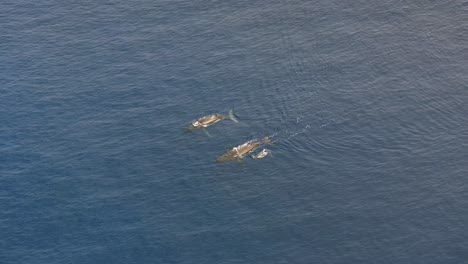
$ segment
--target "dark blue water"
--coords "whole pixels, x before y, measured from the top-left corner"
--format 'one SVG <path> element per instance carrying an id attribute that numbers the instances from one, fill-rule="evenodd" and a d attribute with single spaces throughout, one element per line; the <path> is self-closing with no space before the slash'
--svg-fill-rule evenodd
<path id="1" fill-rule="evenodd" d="M 433 1 L 240 0 L 236 1 L 167 0 L 111 1 L 5 0 L 0 6 L 0 263 L 195 263 L 199 264 L 240 263 L 466 263 L 468 256 L 468 3 L 461 0 Z M 219 164 L 214 160 L 229 148 L 266 134 L 273 136 L 272 155 L 256 160 Z M 223 121 L 209 128 L 210 138 L 201 131 L 185 135 L 182 129 L 194 119 L 210 113 L 226 114 L 232 108 L 241 122 Z"/>

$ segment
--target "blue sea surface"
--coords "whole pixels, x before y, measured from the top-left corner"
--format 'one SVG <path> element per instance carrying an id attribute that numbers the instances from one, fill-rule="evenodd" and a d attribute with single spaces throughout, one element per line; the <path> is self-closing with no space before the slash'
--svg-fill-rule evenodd
<path id="1" fill-rule="evenodd" d="M 161 0 L 111 1 L 3 0 L 0 9 L 0 264 L 187 263 L 204 264 L 241 263 L 395 264 L 468 263 L 468 2 L 461 0 L 438 1 L 236 0 Z M 271 155 L 258 160 L 247 157 L 241 162 L 215 163 L 217 157 L 236 145 L 268 135 L 272 138 Z M 232 108 L 240 123 L 224 120 L 203 131 L 183 132 L 194 119 L 213 113 L 227 114 Z"/>

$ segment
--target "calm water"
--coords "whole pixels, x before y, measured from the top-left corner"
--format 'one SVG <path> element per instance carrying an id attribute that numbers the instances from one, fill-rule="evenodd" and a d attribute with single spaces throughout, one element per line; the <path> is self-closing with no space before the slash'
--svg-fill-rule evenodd
<path id="1" fill-rule="evenodd" d="M 461 0 L 437 1 L 238 0 L 234 1 L 171 0 L 109 1 L 5 0 L 0 7 L 0 263 L 195 263 L 200 264 L 241 263 L 425 263 L 468 263 L 468 3 Z M 215 164 L 215 159 L 230 147 L 269 133 L 277 143 L 269 148 L 273 154 L 261 160 L 245 159 L 243 163 Z M 223 121 L 209 128 L 210 138 L 202 132 L 183 134 L 183 129 L 191 120 L 210 113 L 226 113 L 233 108 L 241 123 Z"/>

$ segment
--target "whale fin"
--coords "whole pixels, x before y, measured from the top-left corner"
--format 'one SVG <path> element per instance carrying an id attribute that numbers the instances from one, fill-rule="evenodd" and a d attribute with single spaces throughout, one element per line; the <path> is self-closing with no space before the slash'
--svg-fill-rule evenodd
<path id="1" fill-rule="evenodd" d="M 212 137 L 209 133 L 204 127 L 203 130 L 208 137 Z"/>
<path id="2" fill-rule="evenodd" d="M 230 110 L 228 115 L 230 119 L 236 123 L 237 123 L 239 122 L 235 116 L 232 109 Z"/>

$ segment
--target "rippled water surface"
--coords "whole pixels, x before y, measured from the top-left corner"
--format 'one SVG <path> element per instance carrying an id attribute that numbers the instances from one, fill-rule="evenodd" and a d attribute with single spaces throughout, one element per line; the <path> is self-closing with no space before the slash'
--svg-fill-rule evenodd
<path id="1" fill-rule="evenodd" d="M 465 263 L 468 258 L 468 4 L 462 0 L 430 1 L 240 0 L 236 1 L 178 0 L 101 1 L 7 0 L 0 4 L 0 263 L 217 263 Z M 267 134 L 275 141 L 267 158 L 220 164 L 214 160 L 231 147 Z M 225 120 L 207 129 L 211 137 L 200 131 L 185 134 L 183 129 L 196 118 L 213 113 L 227 114 L 232 108 L 240 123 Z"/>

